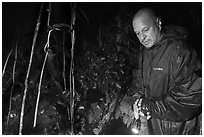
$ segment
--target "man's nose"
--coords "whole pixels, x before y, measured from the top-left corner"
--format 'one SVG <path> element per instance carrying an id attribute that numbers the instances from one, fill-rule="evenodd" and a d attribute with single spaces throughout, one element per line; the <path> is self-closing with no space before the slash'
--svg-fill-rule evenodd
<path id="1" fill-rule="evenodd" d="M 144 34 L 141 35 L 142 43 L 146 38 L 147 36 Z"/>

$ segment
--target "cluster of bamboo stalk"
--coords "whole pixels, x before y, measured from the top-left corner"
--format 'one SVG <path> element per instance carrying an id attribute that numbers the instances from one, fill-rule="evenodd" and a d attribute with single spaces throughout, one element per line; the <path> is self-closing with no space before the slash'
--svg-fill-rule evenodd
<path id="1" fill-rule="evenodd" d="M 70 27 L 71 31 L 71 41 L 72 45 L 71 52 L 70 76 L 70 90 L 68 94 L 70 95 L 70 106 L 67 106 L 68 114 L 69 119 L 70 117 L 71 123 L 71 134 L 74 134 L 74 125 L 73 127 L 74 121 L 74 98 L 75 94 L 74 83 L 74 54 L 75 36 L 75 32 L 74 28 L 76 19 L 76 13 L 75 8 L 76 10 L 76 5 L 75 3 L 71 3 L 71 23 Z M 20 116 L 19 129 L 19 135 L 22 135 L 23 126 L 24 114 L 25 105 L 27 92 L 28 88 L 28 80 L 30 73 L 34 52 L 35 47 L 39 31 L 44 4 L 45 3 L 41 3 L 40 11 L 38 17 L 33 39 L 32 46 L 29 63 L 28 67 L 24 84 L 24 90 L 22 100 Z M 38 93 L 36 102 L 34 118 L 33 127 L 36 127 L 38 111 L 40 97 L 41 89 L 41 85 L 43 78 L 43 74 L 50 49 L 49 48 L 50 35 L 53 30 L 48 28 L 48 32 L 47 41 L 45 45 L 44 50 L 46 53 L 44 59 L 43 65 L 41 71 L 40 78 L 38 86 Z M 16 43 L 15 52 L 15 58 L 13 68 L 13 84 L 11 89 L 9 105 L 9 110 L 7 118 L 7 126 L 9 123 L 9 119 L 11 111 L 12 101 L 12 95 L 15 82 L 15 76 L 17 57 L 18 48 L 17 44 L 19 43 Z M 65 72 L 66 64 L 66 58 L 65 60 L 66 55 L 65 50 L 63 50 L 63 74 L 64 86 L 66 93 L 67 91 L 66 76 L 66 70 Z M 50 28 L 51 6 L 51 3 L 49 3 L 47 11 L 48 11 L 47 26 L 49 28 Z M 4 76 L 7 64 L 13 51 L 13 49 L 12 49 L 7 57 L 3 70 L 2 77 Z M 63 33 L 63 49 L 66 49 L 65 48 L 65 33 Z"/>

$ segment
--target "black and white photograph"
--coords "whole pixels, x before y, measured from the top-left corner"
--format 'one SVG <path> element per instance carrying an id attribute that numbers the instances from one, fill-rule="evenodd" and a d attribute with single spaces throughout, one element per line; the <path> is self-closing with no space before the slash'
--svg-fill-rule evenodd
<path id="1" fill-rule="evenodd" d="M 53 2 L 2 2 L 2 84 L 2 135 L 202 135 L 202 2 L 119 2 L 87 2 Z"/>

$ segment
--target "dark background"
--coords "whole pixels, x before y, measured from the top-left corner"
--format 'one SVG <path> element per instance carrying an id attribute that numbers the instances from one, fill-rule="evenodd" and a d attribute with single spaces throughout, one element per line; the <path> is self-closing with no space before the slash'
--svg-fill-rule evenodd
<path id="1" fill-rule="evenodd" d="M 162 19 L 164 24 L 175 24 L 187 28 L 193 42 L 193 46 L 198 52 L 199 56 L 201 60 L 202 52 L 202 2 L 184 2 L 180 3 L 174 2 L 175 3 L 165 2 L 162 3 L 158 2 L 151 3 L 145 2 L 144 3 L 138 2 L 104 2 L 86 2 L 82 3 L 78 2 L 77 4 L 86 14 L 89 20 L 89 23 L 85 23 L 85 21 L 81 21 L 80 28 L 82 33 L 89 36 L 91 39 L 95 39 L 97 31 L 98 31 L 99 23 L 102 19 L 110 13 L 114 14 L 114 12 L 122 5 L 128 6 L 130 14 L 133 14 L 139 9 L 143 7 L 148 7 L 153 8 L 156 12 Z M 21 45 L 26 46 L 31 46 L 35 27 L 40 8 L 40 3 L 29 2 L 25 3 L 21 2 L 3 2 L 2 5 L 2 63 L 4 63 L 8 54 L 11 49 L 15 39 L 15 34 L 18 34 L 20 37 L 20 41 Z M 54 2 L 56 3 L 52 3 L 52 17 L 51 23 L 57 23 L 64 22 L 70 24 L 70 3 L 58 3 Z"/>

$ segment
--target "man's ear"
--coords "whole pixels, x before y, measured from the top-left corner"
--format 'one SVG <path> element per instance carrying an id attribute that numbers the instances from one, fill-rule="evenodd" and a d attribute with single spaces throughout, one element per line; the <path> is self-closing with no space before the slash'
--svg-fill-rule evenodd
<path id="1" fill-rule="evenodd" d="M 161 31 L 162 25 L 161 18 L 158 17 L 156 21 L 160 31 Z"/>

